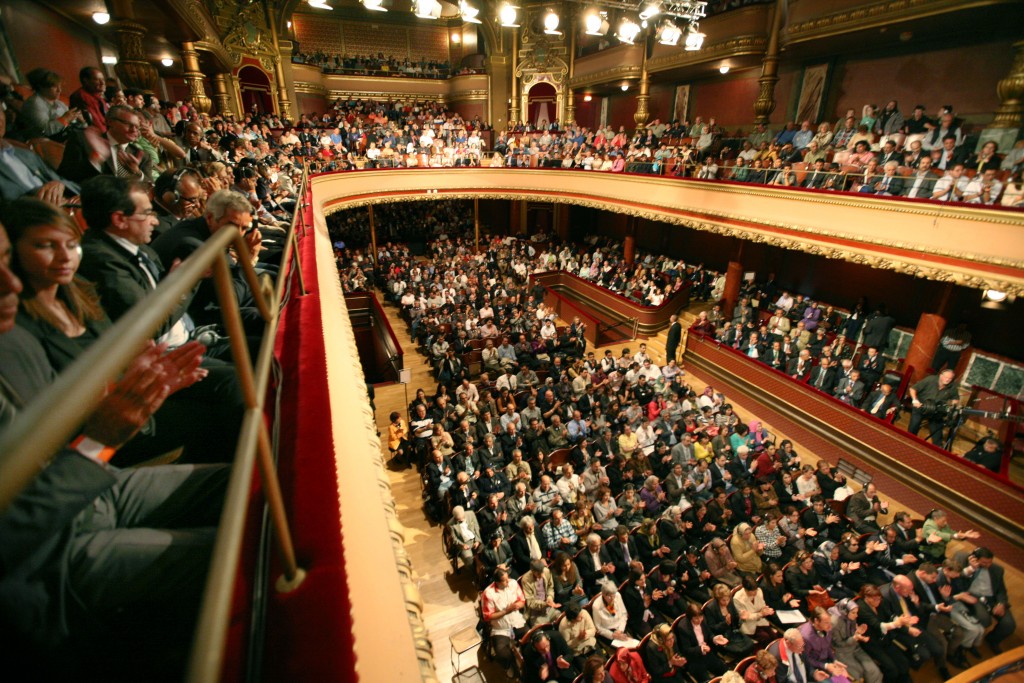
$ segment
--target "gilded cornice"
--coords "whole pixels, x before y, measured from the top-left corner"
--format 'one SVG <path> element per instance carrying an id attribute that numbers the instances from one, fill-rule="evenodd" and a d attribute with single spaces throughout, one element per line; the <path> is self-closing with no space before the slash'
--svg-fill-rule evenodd
<path id="1" fill-rule="evenodd" d="M 447 79 L 428 79 L 394 76 L 364 76 L 352 74 L 341 74 L 323 73 L 323 77 L 330 81 L 332 80 L 336 82 L 341 79 L 351 79 L 375 85 L 393 84 L 397 82 L 401 82 L 412 81 L 418 83 L 434 83 L 447 85 Z"/>
<path id="2" fill-rule="evenodd" d="M 1016 0 L 884 0 L 886 1 L 860 5 L 843 11 L 817 17 L 789 25 L 784 29 L 784 42 L 790 44 L 873 28 L 950 12 L 970 10 L 981 7 L 1005 4 L 1017 4 Z"/>
<path id="3" fill-rule="evenodd" d="M 168 6 L 201 38 L 194 41 L 195 49 L 212 53 L 223 71 L 229 71 L 232 67 L 233 61 L 229 53 L 221 41 L 220 35 L 211 16 L 200 0 L 167 0 Z"/>
<path id="4" fill-rule="evenodd" d="M 479 101 L 486 100 L 488 96 L 488 90 L 468 90 L 450 94 L 447 98 L 447 102 L 470 101 Z"/>
<path id="5" fill-rule="evenodd" d="M 574 77 L 570 82 L 570 87 L 574 88 L 578 88 L 601 84 L 611 81 L 627 79 L 636 79 L 640 78 L 641 72 L 641 65 L 623 65 L 578 77 Z"/>
<path id="6" fill-rule="evenodd" d="M 767 39 L 762 36 L 755 36 L 751 35 L 738 37 L 712 44 L 696 52 L 688 51 L 681 51 L 648 60 L 648 71 L 652 73 L 719 60 L 725 57 L 736 57 L 746 55 L 763 55 L 767 46 Z"/>
<path id="7" fill-rule="evenodd" d="M 926 259 L 914 260 L 912 254 L 1024 270 L 1024 260 L 969 253 L 923 248 L 919 245 L 898 240 L 871 240 L 860 234 L 767 220 L 759 217 L 754 225 L 749 216 L 720 211 L 702 209 L 699 217 L 673 213 L 670 209 L 634 202 L 627 205 L 616 199 L 563 194 L 557 190 L 545 192 L 513 185 L 489 186 L 486 191 L 444 191 L 425 194 L 421 186 L 398 186 L 389 181 L 386 196 L 330 199 L 323 209 L 325 214 L 372 204 L 445 199 L 497 199 L 524 198 L 588 207 L 799 251 L 831 259 L 840 259 L 867 266 L 979 289 L 994 289 L 1024 296 L 1024 278 L 1012 280 L 966 267 L 954 271 L 951 266 L 929 264 Z M 1021 224 L 1021 217 L 1011 212 L 909 206 L 894 208 L 883 200 L 873 200 L 889 210 L 907 213 L 961 218 L 986 223 Z M 823 198 L 808 196 L 805 200 L 838 206 L 866 200 L 845 197 Z M 714 188 L 727 193 L 755 194 L 759 191 L 724 185 Z M 886 252 L 891 250 L 910 253 L 905 256 Z"/>
<path id="8" fill-rule="evenodd" d="M 329 89 L 329 95 L 330 99 L 381 99 L 402 101 L 404 100 L 437 102 L 442 103 L 446 102 L 446 95 L 439 94 L 411 93 L 380 91 L 350 90 Z"/>
<path id="9" fill-rule="evenodd" d="M 316 94 L 324 96 L 326 97 L 330 92 L 320 84 L 298 81 L 294 83 L 296 93 Z"/>

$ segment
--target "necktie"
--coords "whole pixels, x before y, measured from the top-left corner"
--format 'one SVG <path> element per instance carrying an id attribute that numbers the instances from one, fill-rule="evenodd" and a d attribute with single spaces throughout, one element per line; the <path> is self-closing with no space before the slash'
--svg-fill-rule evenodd
<path id="1" fill-rule="evenodd" d="M 910 616 L 910 611 L 906 602 L 905 598 L 899 595 L 899 600 L 901 608 L 902 614 L 905 616 Z"/>
<path id="2" fill-rule="evenodd" d="M 890 178 L 887 175 L 883 180 L 882 187 L 882 191 L 886 191 L 888 187 Z"/>
<path id="3" fill-rule="evenodd" d="M 623 543 L 623 552 L 625 561 L 628 566 L 631 562 L 631 558 L 628 547 L 628 543 Z"/>
<path id="4" fill-rule="evenodd" d="M 822 385 L 825 371 L 819 369 L 819 373 L 815 383 L 816 388 L 820 388 Z"/>
<path id="5" fill-rule="evenodd" d="M 149 278 L 154 288 L 159 281 L 160 275 L 157 265 L 141 248 L 137 253 L 138 261 Z"/>
<path id="6" fill-rule="evenodd" d="M 799 655 L 792 653 L 793 675 L 797 683 L 805 683 L 805 679 L 800 667 L 800 660 Z"/>
<path id="7" fill-rule="evenodd" d="M 879 397 L 874 404 L 871 410 L 872 413 L 876 413 L 878 411 L 885 400 L 886 396 L 883 394 L 879 396 Z"/>

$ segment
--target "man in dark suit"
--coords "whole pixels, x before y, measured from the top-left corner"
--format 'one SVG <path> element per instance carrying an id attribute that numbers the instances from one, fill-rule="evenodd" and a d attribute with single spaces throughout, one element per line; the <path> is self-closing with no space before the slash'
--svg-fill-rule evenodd
<path id="1" fill-rule="evenodd" d="M 828 173 L 826 168 L 824 159 L 817 159 L 814 163 L 813 168 L 807 172 L 802 186 L 806 188 L 820 189 L 825 183 L 828 177 Z"/>
<path id="2" fill-rule="evenodd" d="M 864 402 L 862 408 L 871 415 L 879 419 L 888 419 L 889 415 L 898 408 L 899 402 L 890 384 L 882 383 L 879 388 L 870 394 Z"/>
<path id="3" fill-rule="evenodd" d="M 895 319 L 888 314 L 885 304 L 879 304 L 875 310 L 866 322 L 863 331 L 863 344 L 868 347 L 873 347 L 878 349 L 879 353 L 884 353 L 887 346 L 890 333 L 896 323 Z"/>
<path id="4" fill-rule="evenodd" d="M 1000 643 L 1015 632 L 1016 624 L 1008 600 L 1004 568 L 1000 565 L 995 563 L 992 551 L 984 547 L 978 547 L 972 553 L 959 552 L 954 559 L 963 567 L 963 577 L 969 586 L 968 591 L 978 599 L 974 605 L 967 606 L 984 629 L 994 622 L 995 626 L 985 637 L 986 642 L 996 655 L 1002 652 Z"/>
<path id="5" fill-rule="evenodd" d="M 639 552 L 634 539 L 630 534 L 627 527 L 620 525 L 615 531 L 615 538 L 607 543 L 606 549 L 615 568 L 616 581 L 621 582 L 629 576 L 629 564 L 640 559 Z"/>
<path id="6" fill-rule="evenodd" d="M 867 351 L 862 357 L 858 365 L 862 380 L 868 388 L 872 388 L 882 375 L 885 369 L 884 360 L 875 347 L 868 347 Z"/>
<path id="7" fill-rule="evenodd" d="M 679 323 L 677 314 L 670 317 L 670 325 L 666 340 L 666 363 L 670 360 L 675 359 L 681 339 L 682 329 L 681 323 Z"/>
<path id="8" fill-rule="evenodd" d="M 579 673 L 573 666 L 573 653 L 558 630 L 537 631 L 523 651 L 523 679 L 525 683 L 542 683 L 548 681 L 559 681 L 563 683 L 571 683 Z"/>
<path id="9" fill-rule="evenodd" d="M 812 364 L 809 351 L 805 349 L 799 352 L 798 356 L 789 360 L 786 367 L 786 371 L 789 376 L 799 381 L 803 381 L 807 379 L 812 369 Z"/>
<path id="10" fill-rule="evenodd" d="M 907 575 L 913 585 L 913 594 L 916 598 L 921 619 L 917 627 L 928 632 L 941 647 L 948 661 L 960 668 L 965 669 L 971 667 L 962 651 L 966 632 L 952 621 L 951 616 L 953 609 L 952 603 L 947 603 L 937 584 L 939 571 L 936 566 L 930 563 L 926 563 Z"/>
<path id="11" fill-rule="evenodd" d="M 878 159 L 879 166 L 884 167 L 889 161 L 895 161 L 898 167 L 903 161 L 903 154 L 896 150 L 896 143 L 892 140 L 887 140 L 883 146 Z"/>
<path id="12" fill-rule="evenodd" d="M 6 112 L 0 108 L 0 197 L 6 200 L 13 200 L 29 194 L 50 203 L 61 206 L 66 194 L 78 194 L 79 190 L 77 184 L 60 176 L 52 169 L 34 152 L 26 147 L 15 147 L 3 139 L 6 134 Z"/>
<path id="13" fill-rule="evenodd" d="M 142 148 L 135 144 L 140 134 L 140 117 L 132 108 L 125 106 L 114 106 L 109 109 L 106 116 L 107 130 L 105 136 L 95 128 L 74 131 L 66 144 L 58 173 L 78 183 L 100 174 L 110 174 L 137 180 L 147 180 L 152 178 L 152 159 Z"/>
<path id="14" fill-rule="evenodd" d="M 966 164 L 969 156 L 969 152 L 964 145 L 957 146 L 957 137 L 954 135 L 946 135 L 942 140 L 942 144 L 937 153 L 933 152 L 933 158 L 935 162 L 932 166 L 941 171 L 947 171 L 957 164 Z"/>
<path id="15" fill-rule="evenodd" d="M 824 357 L 820 359 L 818 366 L 814 368 L 811 372 L 809 380 L 809 385 L 826 393 L 832 394 L 836 381 L 836 371 L 831 360 Z"/>
<path id="16" fill-rule="evenodd" d="M 782 370 L 786 369 L 787 360 L 784 353 L 781 348 L 781 341 L 776 340 L 771 343 L 771 347 L 765 351 L 761 358 L 762 362 L 777 370 Z"/>
<path id="17" fill-rule="evenodd" d="M 859 191 L 863 193 L 883 195 L 898 196 L 902 195 L 904 188 L 904 178 L 898 174 L 899 162 L 891 159 L 884 167 L 884 171 L 882 175 L 874 177 L 870 183 L 862 186 Z"/>
<path id="18" fill-rule="evenodd" d="M 185 151 L 185 157 L 179 161 L 179 166 L 192 165 L 211 162 L 218 159 L 211 145 L 204 139 L 202 125 L 196 122 L 186 124 L 181 138 L 176 141 L 179 147 Z"/>
<path id="19" fill-rule="evenodd" d="M 934 186 L 939 178 L 932 170 L 932 161 L 930 156 L 922 156 L 914 174 L 904 179 L 904 185 L 903 196 L 910 198 L 931 198 L 934 191 Z"/>
<path id="20" fill-rule="evenodd" d="M 646 587 L 646 576 L 641 567 L 629 569 L 629 580 L 620 593 L 627 612 L 627 629 L 635 638 L 640 638 L 650 632 L 657 621 L 650 608 L 651 598 Z"/>
<path id="21" fill-rule="evenodd" d="M 935 637 L 924 628 L 927 621 L 927 615 L 923 614 L 920 602 L 915 600 L 913 583 L 909 577 L 897 574 L 890 583 L 879 587 L 883 604 L 890 615 L 901 615 L 918 618 L 913 624 L 897 626 L 890 631 L 893 639 L 903 645 L 914 669 L 920 668 L 928 659 L 933 660 L 943 680 L 948 680 L 951 676 L 946 664 L 945 647 Z"/>
<path id="22" fill-rule="evenodd" d="M 600 536 L 591 533 L 586 540 L 586 546 L 581 552 L 576 560 L 586 595 L 591 596 L 596 594 L 600 589 L 599 582 L 606 580 L 615 581 L 615 565 L 607 548 L 603 546 Z"/>

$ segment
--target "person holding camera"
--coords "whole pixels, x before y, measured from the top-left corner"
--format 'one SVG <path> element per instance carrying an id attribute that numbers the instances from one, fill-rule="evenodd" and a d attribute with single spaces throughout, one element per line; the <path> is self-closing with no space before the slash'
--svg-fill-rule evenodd
<path id="1" fill-rule="evenodd" d="M 929 439 L 936 445 L 942 445 L 943 428 L 948 410 L 959 403 L 958 390 L 954 383 L 955 372 L 949 368 L 938 374 L 926 377 L 910 387 L 909 391 L 912 401 L 913 409 L 907 431 L 916 436 L 925 420 L 929 425 Z"/>

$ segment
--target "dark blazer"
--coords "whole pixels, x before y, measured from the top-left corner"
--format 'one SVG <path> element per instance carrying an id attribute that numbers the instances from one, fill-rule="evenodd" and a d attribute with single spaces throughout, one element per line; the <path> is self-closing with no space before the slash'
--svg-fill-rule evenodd
<path id="1" fill-rule="evenodd" d="M 868 347 L 874 347 L 878 349 L 880 353 L 884 352 L 888 342 L 889 334 L 895 325 L 895 319 L 890 316 L 881 314 L 877 315 L 873 315 L 866 321 L 863 333 L 863 344 Z"/>
<path id="2" fill-rule="evenodd" d="M 90 156 L 92 151 L 83 131 L 79 129 L 73 132 L 66 143 L 62 160 L 58 170 L 59 174 L 76 182 L 82 182 L 101 174 L 115 175 L 114 163 L 112 156 L 105 160 L 99 170 L 90 163 Z M 138 146 L 131 143 L 128 148 L 129 153 L 140 157 L 139 167 L 145 179 L 152 179 L 152 158 Z"/>
<path id="3" fill-rule="evenodd" d="M 176 161 L 176 167 L 182 167 L 189 164 L 212 162 L 218 160 L 212 150 L 200 147 L 194 148 L 189 148 L 185 142 L 179 138 L 175 138 L 174 142 L 186 153 L 186 157 Z"/>
<path id="4" fill-rule="evenodd" d="M 575 560 L 587 596 L 593 596 L 598 590 L 597 582 L 606 577 L 600 566 L 595 568 L 592 556 L 588 549 L 584 548 L 582 552 Z M 599 558 L 602 565 L 606 563 L 614 563 L 606 546 L 601 546 L 599 553 Z M 614 580 L 614 575 L 607 577 Z"/>
<path id="5" fill-rule="evenodd" d="M 677 348 L 681 340 L 682 328 L 681 324 L 678 321 L 670 326 L 666 339 L 666 343 L 665 344 L 666 350 Z"/>
<path id="6" fill-rule="evenodd" d="M 142 265 L 136 257 L 102 230 L 90 228 L 82 239 L 83 256 L 79 273 L 96 285 L 104 310 L 112 320 L 117 320 L 136 304 L 150 294 L 153 289 Z M 192 293 L 181 300 L 169 319 L 162 324 L 155 336 L 163 335 L 185 314 L 192 300 Z M 167 273 L 158 255 L 149 245 L 142 245 L 138 248 L 154 261 L 158 270 L 157 282 Z"/>
<path id="7" fill-rule="evenodd" d="M 916 194 L 913 198 L 931 198 L 936 183 L 939 178 L 933 172 L 929 170 L 919 186 Z M 903 196 L 910 197 L 918 177 L 917 173 L 905 178 L 904 185 Z"/>
<path id="8" fill-rule="evenodd" d="M 552 660 L 557 660 L 560 656 L 571 665 L 568 669 L 561 669 L 556 666 L 551 670 L 549 669 L 547 681 L 565 681 L 570 682 L 574 679 L 578 672 L 571 666 L 574 658 L 572 652 L 562 636 L 557 630 L 546 631 L 549 639 Z M 542 665 L 546 663 L 545 658 L 540 655 L 532 644 L 527 644 L 523 649 L 523 679 L 525 683 L 542 683 L 544 679 L 540 679 L 540 670 Z"/>
<path id="9" fill-rule="evenodd" d="M 1001 603 L 1010 606 L 1007 589 L 1005 583 L 1005 575 L 1004 568 L 1000 565 L 993 562 L 989 569 L 989 574 L 992 585 L 993 597 L 995 603 Z M 962 551 L 957 553 L 954 559 L 965 568 L 969 566 L 969 554 Z M 969 586 L 974 577 L 963 577 L 964 582 Z"/>
<path id="10" fill-rule="evenodd" d="M 831 394 L 835 388 L 836 380 L 836 371 L 834 367 L 824 368 L 819 366 L 814 368 L 810 374 L 809 385 L 819 389 L 824 392 Z M 818 379 L 821 378 L 820 386 L 818 386 Z"/>
<path id="11" fill-rule="evenodd" d="M 902 195 L 905 183 L 903 177 L 899 175 L 894 175 L 889 181 L 887 187 L 883 190 L 880 185 L 885 182 L 885 176 L 879 176 L 872 179 L 872 188 L 877 192 L 885 192 L 891 195 L 898 196 Z"/>
<path id="12" fill-rule="evenodd" d="M 635 584 L 631 583 L 624 587 L 620 593 L 627 611 L 627 628 L 631 634 L 636 637 L 640 637 L 650 630 L 650 623 L 642 621 L 646 608 L 644 602 L 644 597 L 639 588 Z"/>
<path id="13" fill-rule="evenodd" d="M 608 542 L 605 547 L 616 570 L 616 580 L 621 581 L 627 579 L 629 566 L 628 568 L 622 546 L 618 539 L 616 538 Z M 639 551 L 633 536 L 627 536 L 627 545 L 631 561 L 640 561 Z"/>
<path id="14" fill-rule="evenodd" d="M 786 373 L 800 381 L 806 380 L 813 367 L 810 358 L 804 362 L 803 371 L 799 372 L 799 366 L 800 360 L 797 356 L 788 361 L 786 369 Z"/>
<path id="15" fill-rule="evenodd" d="M 5 615 L 5 622 L 24 631 L 27 636 L 46 639 L 45 645 L 52 646 L 67 638 L 69 633 L 67 607 L 77 601 L 68 590 L 67 564 L 64 559 L 74 532 L 74 522 L 80 513 L 91 508 L 96 498 L 116 484 L 115 470 L 100 465 L 68 449 L 63 449 L 0 516 L 0 565 L 4 570 L 0 582 L 0 607 Z"/>
<path id="16" fill-rule="evenodd" d="M 54 369 L 60 372 L 77 359 L 89 342 L 96 339 L 111 326 L 110 320 L 105 317 L 99 320 L 85 322 L 86 332 L 81 338 L 69 338 L 61 331 L 44 321 L 34 319 L 20 311 L 17 318 L 17 324 L 33 335 L 40 343 L 44 349 Z"/>
<path id="17" fill-rule="evenodd" d="M 876 390 L 869 395 L 862 405 L 865 411 L 874 416 L 880 419 L 887 419 L 888 415 L 888 409 L 899 406 L 899 401 L 895 392 L 891 392 L 885 399 L 880 406 L 877 413 L 872 413 L 871 409 L 882 394 L 881 390 Z"/>
<path id="18" fill-rule="evenodd" d="M 30 149 L 11 145 L 11 154 L 28 168 L 31 174 L 40 180 L 43 184 L 54 181 L 62 182 L 72 194 L 79 194 L 79 188 L 77 184 L 60 176 L 44 162 L 42 158 Z M 13 200 L 33 191 L 16 176 L 10 164 L 6 163 L 4 156 L 0 153 L 0 197 L 7 200 Z"/>
<path id="19" fill-rule="evenodd" d="M 834 392 L 834 396 L 855 406 L 859 406 L 864 397 L 865 389 L 864 382 L 847 378 L 843 378 L 838 381 Z"/>
<path id="20" fill-rule="evenodd" d="M 530 563 L 531 561 L 529 547 L 524 534 L 521 531 L 513 537 L 509 543 L 513 553 L 513 562 L 516 570 L 521 576 L 530 570 Z M 538 546 L 543 553 L 544 544 L 537 535 L 535 529 L 534 536 L 537 541 Z"/>

